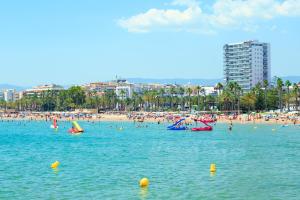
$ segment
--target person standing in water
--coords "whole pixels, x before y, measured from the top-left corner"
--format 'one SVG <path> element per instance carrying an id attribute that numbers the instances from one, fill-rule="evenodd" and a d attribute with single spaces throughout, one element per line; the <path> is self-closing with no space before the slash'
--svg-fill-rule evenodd
<path id="1" fill-rule="evenodd" d="M 228 128 L 230 132 L 231 131 L 232 131 L 233 124 L 231 120 Z"/>

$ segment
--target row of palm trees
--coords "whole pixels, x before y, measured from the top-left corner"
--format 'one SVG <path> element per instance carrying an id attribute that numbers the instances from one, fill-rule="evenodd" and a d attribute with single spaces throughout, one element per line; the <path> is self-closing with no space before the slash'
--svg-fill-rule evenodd
<path id="1" fill-rule="evenodd" d="M 249 91 L 243 91 L 241 87 L 235 82 L 231 82 L 226 85 L 218 83 L 215 88 L 218 94 L 214 95 L 207 95 L 204 88 L 200 86 L 162 88 L 157 90 L 146 90 L 140 93 L 133 92 L 131 98 L 127 98 L 126 91 L 121 91 L 118 97 L 115 91 L 109 90 L 100 95 L 93 91 L 85 91 L 80 87 L 72 87 L 66 90 L 60 91 L 46 91 L 40 94 L 32 95 L 26 95 L 21 99 L 15 102 L 10 102 L 0 101 L 0 108 L 12 108 L 21 111 L 70 111 L 79 108 L 97 109 L 99 111 L 110 111 L 114 110 L 123 111 L 187 111 L 209 111 L 238 112 L 263 111 L 280 109 L 282 111 L 285 106 L 289 112 L 292 105 L 297 111 L 299 107 L 299 86 L 288 81 L 284 82 L 278 77 L 276 86 L 270 87 L 268 82 L 264 80 L 263 84 L 258 84 Z"/>

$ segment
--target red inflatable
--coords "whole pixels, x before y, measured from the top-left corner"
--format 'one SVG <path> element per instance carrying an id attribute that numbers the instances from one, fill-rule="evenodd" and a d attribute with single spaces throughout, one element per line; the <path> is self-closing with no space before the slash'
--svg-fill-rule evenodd
<path id="1" fill-rule="evenodd" d="M 201 120 L 196 120 L 204 124 L 206 126 L 204 127 L 198 127 L 190 129 L 193 131 L 212 131 L 213 130 L 212 126 L 211 126 L 207 124 L 209 122 Z"/>
<path id="2" fill-rule="evenodd" d="M 78 131 L 77 129 L 73 128 L 72 128 L 68 130 L 69 133 L 74 134 L 82 133 L 84 131 Z"/>
<path id="3" fill-rule="evenodd" d="M 212 127 L 208 126 L 207 127 L 203 127 L 193 128 L 190 130 L 195 131 L 211 131 L 214 129 Z"/>

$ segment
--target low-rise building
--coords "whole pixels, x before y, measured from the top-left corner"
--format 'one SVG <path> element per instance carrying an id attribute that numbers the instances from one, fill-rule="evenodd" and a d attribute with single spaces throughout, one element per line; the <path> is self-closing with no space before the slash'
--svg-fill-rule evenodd
<path id="1" fill-rule="evenodd" d="M 115 91 L 118 98 L 123 99 L 130 98 L 132 97 L 133 87 L 130 85 L 126 85 L 128 86 L 117 86 Z"/>
<path id="2" fill-rule="evenodd" d="M 43 92 L 50 91 L 61 91 L 65 89 L 62 86 L 54 84 L 45 84 L 47 85 L 42 85 L 34 87 L 35 88 L 25 90 L 23 93 L 24 95 L 29 96 L 37 95 L 39 98 L 40 96 Z"/>
<path id="3" fill-rule="evenodd" d="M 133 87 L 134 92 L 138 93 L 139 94 L 140 94 L 146 91 L 158 90 L 166 88 L 165 87 L 165 86 L 161 84 L 149 83 L 150 84 L 142 83 L 136 83 L 138 84 L 134 84 Z"/>
<path id="4" fill-rule="evenodd" d="M 216 96 L 218 95 L 218 92 L 215 87 L 207 86 L 203 86 L 202 88 L 204 89 L 205 95 L 209 95 Z"/>
<path id="5" fill-rule="evenodd" d="M 83 84 L 83 88 L 87 91 L 102 92 L 111 91 L 115 91 L 116 88 L 118 84 L 114 82 L 93 82 L 95 83 L 91 83 L 84 85 Z"/>

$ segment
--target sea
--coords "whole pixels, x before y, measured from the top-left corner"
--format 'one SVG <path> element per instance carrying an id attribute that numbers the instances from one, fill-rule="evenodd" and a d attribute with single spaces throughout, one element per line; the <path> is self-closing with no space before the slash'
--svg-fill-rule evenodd
<path id="1" fill-rule="evenodd" d="M 280 199 L 284 200 L 295 199 L 300 199 L 300 127 L 292 125 L 286 127 L 276 124 L 271 125 L 257 124 L 233 124 L 232 132 L 228 130 L 228 124 L 216 123 L 212 132 L 170 131 L 166 129 L 169 124 L 121 122 L 78 122 L 85 131 L 82 135 L 70 135 L 67 130 L 72 127 L 71 122 L 58 122 L 59 127 L 57 131 L 50 128 L 52 122 L 40 121 L 1 121 L 0 123 L 0 199 L 130 199 L 169 199 L 173 200 L 223 199 L 247 199 L 252 200 Z M 148 178 L 150 182 L 149 186 L 141 189 L 138 182 L 144 177 Z M 51 164 L 57 160 L 61 164 L 55 169 L 51 169 Z M 210 173 L 210 164 L 216 164 L 216 173 Z"/>

